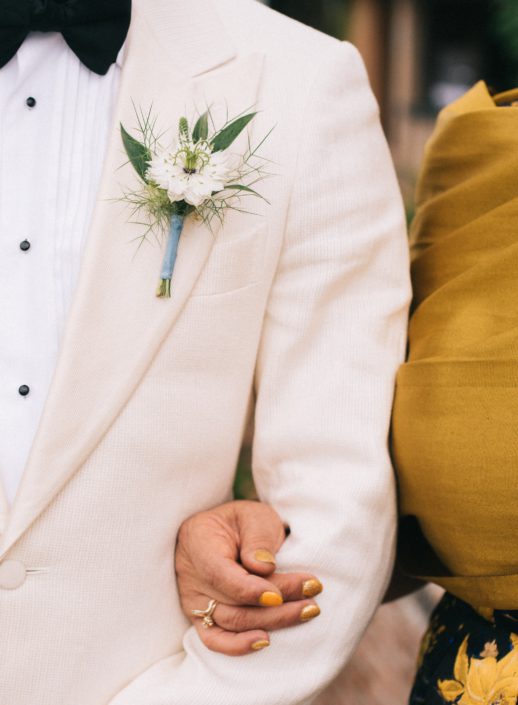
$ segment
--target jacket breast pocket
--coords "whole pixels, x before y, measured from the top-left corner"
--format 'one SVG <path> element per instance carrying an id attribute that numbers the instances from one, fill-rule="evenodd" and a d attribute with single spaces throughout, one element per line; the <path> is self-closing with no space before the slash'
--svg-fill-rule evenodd
<path id="1" fill-rule="evenodd" d="M 255 284 L 260 280 L 263 264 L 263 258 L 268 228 L 264 221 L 243 235 L 238 235 L 231 239 L 223 237 L 223 231 L 218 235 L 209 258 L 192 292 L 192 297 L 209 296 L 231 292 Z"/>

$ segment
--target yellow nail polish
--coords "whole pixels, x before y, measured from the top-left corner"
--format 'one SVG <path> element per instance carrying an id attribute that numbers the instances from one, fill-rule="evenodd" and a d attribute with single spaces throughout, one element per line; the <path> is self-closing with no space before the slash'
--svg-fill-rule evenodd
<path id="1" fill-rule="evenodd" d="M 256 560 L 260 562 L 269 563 L 275 565 L 275 559 L 271 552 L 265 549 L 257 549 L 254 555 Z"/>
<path id="2" fill-rule="evenodd" d="M 270 646 L 270 642 L 266 640 L 261 640 L 256 642 L 251 645 L 251 649 L 254 651 L 259 651 Z"/>
<path id="3" fill-rule="evenodd" d="M 311 579 L 303 582 L 303 596 L 310 598 L 314 597 L 319 594 L 323 591 L 323 586 L 321 582 L 317 579 Z"/>
<path id="4" fill-rule="evenodd" d="M 302 609 L 300 616 L 300 621 L 305 622 L 313 619 L 320 615 L 320 608 L 316 605 L 309 605 Z"/>
<path id="5" fill-rule="evenodd" d="M 259 602 L 262 606 L 271 607 L 279 606 L 283 604 L 283 600 L 282 596 L 277 593 L 268 591 L 262 594 L 259 599 Z"/>

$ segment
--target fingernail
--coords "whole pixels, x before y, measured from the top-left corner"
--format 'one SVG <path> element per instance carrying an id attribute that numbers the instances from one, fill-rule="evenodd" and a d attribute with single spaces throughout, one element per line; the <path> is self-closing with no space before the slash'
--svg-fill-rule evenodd
<path id="1" fill-rule="evenodd" d="M 282 596 L 277 593 L 267 591 L 262 594 L 259 599 L 259 603 L 264 606 L 270 607 L 279 606 L 283 604 L 283 600 Z"/>
<path id="2" fill-rule="evenodd" d="M 316 605 L 309 605 L 302 609 L 300 616 L 300 621 L 305 622 L 313 619 L 320 615 L 320 608 Z"/>
<path id="3" fill-rule="evenodd" d="M 265 549 L 258 549 L 255 553 L 255 560 L 275 565 L 275 559 L 271 552 Z"/>
<path id="4" fill-rule="evenodd" d="M 266 640 L 255 641 L 251 646 L 251 649 L 255 651 L 259 651 L 263 649 L 268 647 L 270 644 L 270 642 Z"/>
<path id="5" fill-rule="evenodd" d="M 303 596 L 310 598 L 315 597 L 323 591 L 323 586 L 321 582 L 317 579 L 309 579 L 303 583 Z"/>

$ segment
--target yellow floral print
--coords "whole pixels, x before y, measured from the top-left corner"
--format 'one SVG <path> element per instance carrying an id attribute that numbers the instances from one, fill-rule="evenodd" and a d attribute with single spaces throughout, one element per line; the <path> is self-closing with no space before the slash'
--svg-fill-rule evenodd
<path id="1" fill-rule="evenodd" d="M 497 644 L 495 640 L 486 643 L 484 649 L 480 654 L 480 658 L 487 658 L 489 657 L 498 658 L 498 649 Z"/>
<path id="2" fill-rule="evenodd" d="M 518 645 L 517 640 L 513 638 L 513 650 L 499 661 L 496 656 L 490 655 L 483 658 L 469 658 L 467 654 L 468 637 L 466 637 L 459 649 L 454 667 L 454 680 L 440 680 L 438 686 L 443 698 L 448 702 L 460 705 L 517 705 L 518 695 Z"/>

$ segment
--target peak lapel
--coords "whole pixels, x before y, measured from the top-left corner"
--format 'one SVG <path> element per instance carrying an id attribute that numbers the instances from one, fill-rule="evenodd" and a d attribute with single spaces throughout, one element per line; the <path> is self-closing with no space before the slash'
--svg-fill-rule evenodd
<path id="1" fill-rule="evenodd" d="M 145 244 L 138 250 L 133 240 L 142 233 L 141 227 L 128 222 L 128 212 L 113 199 L 120 198 L 123 187 L 131 187 L 135 179 L 131 166 L 120 167 L 125 161 L 118 129 L 119 121 L 131 128 L 135 123 L 133 104 L 144 109 L 152 105 L 159 124 L 168 127 L 184 113 L 191 114 L 195 108 L 221 100 L 228 105 L 230 114 L 238 113 L 255 103 L 263 57 L 256 55 L 235 59 L 227 41 L 212 44 L 203 61 L 193 62 L 190 72 L 173 68 L 164 43 L 165 34 L 173 47 L 180 31 L 166 11 L 176 0 L 141 0 L 136 4 L 121 80 L 121 84 L 99 197 L 84 255 L 78 286 L 67 325 L 58 364 L 41 421 L 0 548 L 0 558 L 15 543 L 91 454 L 139 383 L 162 342 L 172 328 L 209 256 L 215 237 L 205 226 L 190 219 L 186 222 L 174 274 L 171 299 L 157 299 L 154 294 L 164 249 L 153 243 Z M 208 0 L 180 0 L 177 6 L 208 6 Z M 184 24 L 181 31 L 196 35 L 197 28 Z M 211 22 L 214 31 L 215 17 L 210 15 L 203 22 Z M 187 62 L 189 52 L 185 50 L 182 58 Z"/>

